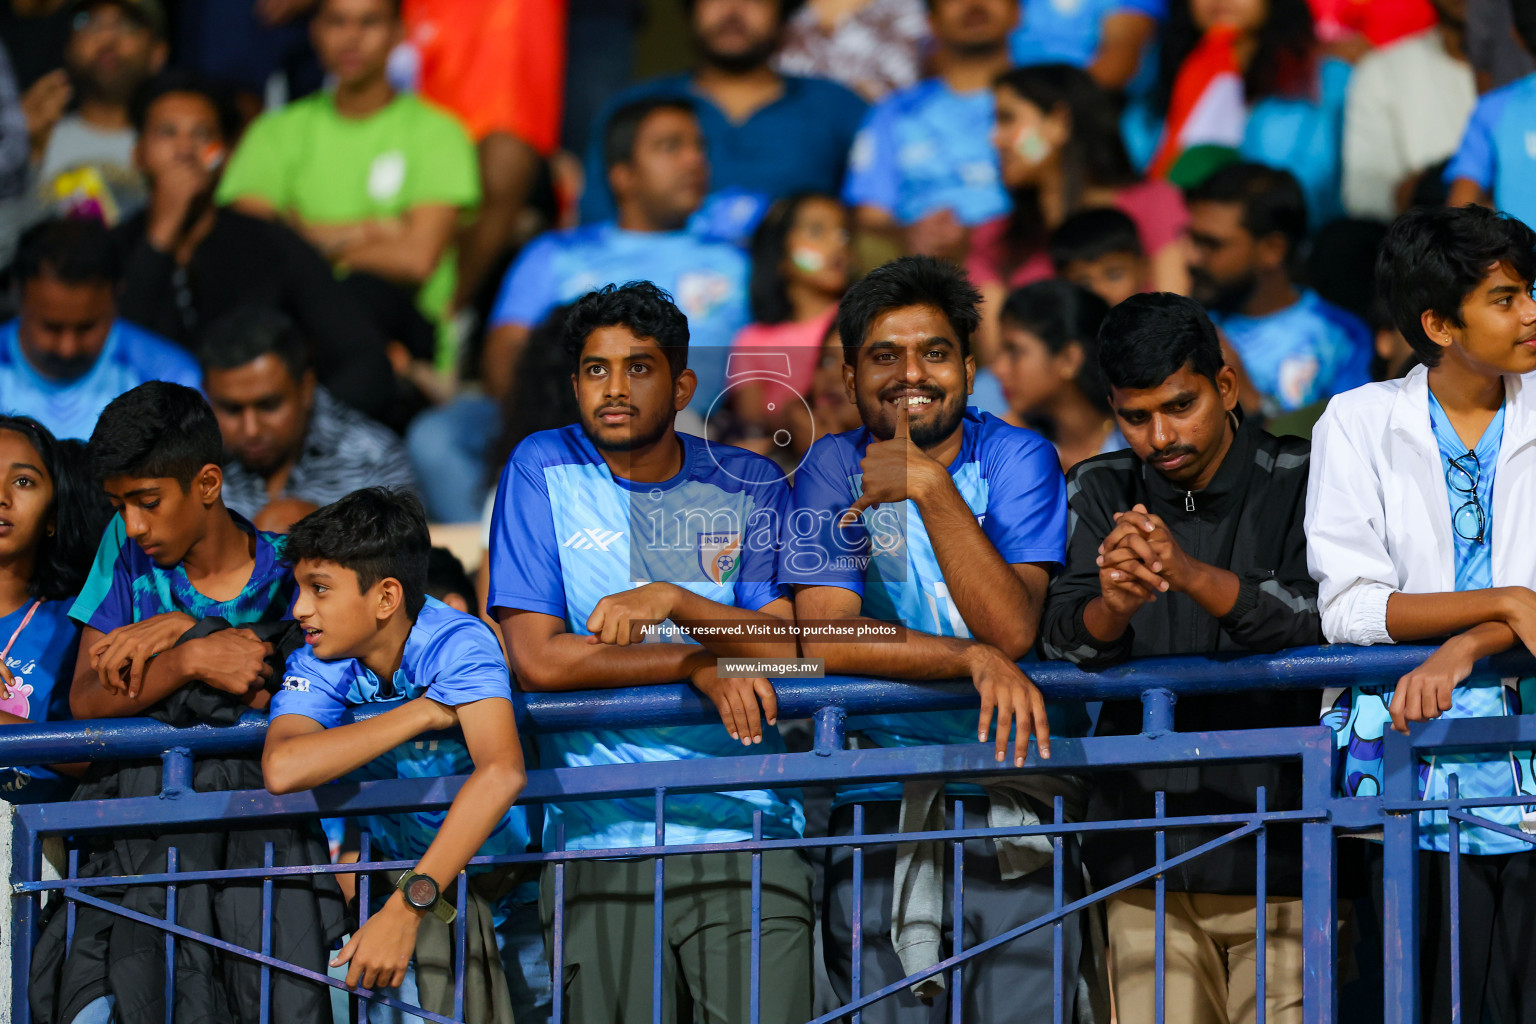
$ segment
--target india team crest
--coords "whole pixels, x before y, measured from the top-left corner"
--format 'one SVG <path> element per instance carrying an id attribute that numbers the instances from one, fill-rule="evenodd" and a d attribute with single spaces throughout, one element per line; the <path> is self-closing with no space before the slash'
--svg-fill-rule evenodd
<path id="1" fill-rule="evenodd" d="M 723 585 L 734 581 L 740 567 L 740 534 L 736 532 L 724 532 L 714 533 L 704 532 L 699 535 L 699 563 L 704 576 L 712 582 Z"/>

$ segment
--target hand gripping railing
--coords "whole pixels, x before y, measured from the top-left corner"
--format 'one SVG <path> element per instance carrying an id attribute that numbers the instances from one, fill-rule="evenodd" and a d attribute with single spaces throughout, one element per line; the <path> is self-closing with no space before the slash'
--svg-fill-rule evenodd
<path id="1" fill-rule="evenodd" d="M 1053 758 L 1043 763 L 1032 752 L 1024 771 L 1084 772 L 1145 766 L 1271 759 L 1301 760 L 1304 794 L 1300 811 L 1218 816 L 1199 822 L 1233 827 L 1219 844 L 1256 834 L 1262 859 L 1265 822 L 1294 821 L 1302 827 L 1305 865 L 1306 1020 L 1320 1022 L 1336 1019 L 1334 833 L 1386 828 L 1389 889 L 1386 962 L 1389 1021 L 1405 1024 L 1416 1022 L 1413 855 L 1420 802 L 1410 784 L 1415 757 L 1438 750 L 1472 751 L 1536 745 L 1536 718 L 1435 722 L 1415 729 L 1411 738 L 1387 735 L 1387 797 L 1340 799 L 1332 793 L 1335 758 L 1333 735 L 1322 728 L 1270 729 L 1257 722 L 1233 722 L 1249 728 L 1196 734 L 1173 733 L 1173 709 L 1177 697 L 1251 691 L 1311 689 L 1342 685 L 1389 686 L 1424 659 L 1429 648 L 1326 646 L 1273 654 L 1145 659 L 1090 673 L 1060 662 L 1023 663 L 1023 668 L 1051 701 L 1141 699 L 1144 708 L 1142 737 L 1053 738 Z M 25 995 L 38 896 L 69 885 L 40 882 L 40 837 L 139 827 L 167 828 L 236 820 L 251 823 L 303 816 L 373 813 L 405 808 L 438 809 L 449 804 L 463 779 L 415 780 L 336 785 L 279 798 L 263 791 L 192 793 L 190 760 L 199 755 L 257 753 L 263 741 L 266 716 L 251 713 L 232 726 L 177 728 L 138 718 L 0 728 L 0 765 L 161 757 L 165 765 L 163 792 L 157 797 L 16 807 L 13 852 L 13 968 L 16 1020 L 26 1021 Z M 629 796 L 655 797 L 659 806 L 668 793 L 976 775 L 1016 770 L 993 762 L 991 745 L 845 751 L 844 719 L 853 715 L 975 708 L 978 699 L 969 682 L 905 683 L 860 677 L 776 683 L 780 719 L 811 718 L 816 723 L 814 752 L 531 772 L 523 799 L 532 802 Z M 686 684 L 517 697 L 519 727 L 529 733 L 719 722 L 712 704 Z M 1510 653 L 1479 662 L 1467 685 L 1489 684 L 1511 675 L 1536 675 L 1536 660 Z M 861 836 L 733 844 L 740 851 L 880 845 L 895 837 Z M 1152 820 L 1037 827 L 1054 836 L 1116 828 L 1155 830 L 1196 823 L 1159 816 Z M 559 879 L 565 863 L 601 854 L 590 851 L 552 851 L 522 859 L 548 861 Z M 1482 823 L 1470 813 L 1497 801 L 1459 800 L 1453 791 L 1450 810 L 1461 825 Z M 956 970 L 982 948 L 1008 939 L 1002 935 L 944 960 L 935 971 Z M 939 838 L 959 841 L 992 831 L 963 829 L 960 823 Z M 676 855 L 680 848 L 659 845 L 630 855 Z M 1261 942 L 1259 1006 L 1264 1006 Z M 256 878 L 290 872 L 256 870 Z M 1153 879 L 1162 904 L 1162 874 Z M 358 719 L 389 709 L 359 710 Z M 1157 1003 L 1164 1004 L 1160 974 Z"/>

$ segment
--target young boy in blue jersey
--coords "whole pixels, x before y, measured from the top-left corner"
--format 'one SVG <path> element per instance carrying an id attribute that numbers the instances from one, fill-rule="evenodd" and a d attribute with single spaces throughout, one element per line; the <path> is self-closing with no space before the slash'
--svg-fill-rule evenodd
<path id="1" fill-rule="evenodd" d="M 82 631 L 69 694 L 76 719 L 147 715 L 180 725 L 201 721 L 227 724 L 247 709 L 264 710 L 280 656 L 274 652 L 293 593 L 293 579 L 277 551 L 276 540 L 226 508 L 222 500 L 222 438 L 212 410 L 197 390 L 153 380 L 114 398 L 101 413 L 88 444 L 92 469 L 115 511 L 70 614 Z M 164 1015 L 164 936 L 128 927 L 113 913 L 82 907 L 66 953 L 62 915 L 45 929 L 43 944 L 57 955 L 35 959 L 30 996 L 39 1019 L 69 1020 L 115 1007 L 120 1020 L 157 1019 Z M 210 828 L 122 837 L 92 852 L 83 870 L 99 876 L 165 871 L 168 848 L 176 848 L 182 871 L 259 868 L 269 841 L 276 865 L 326 863 L 324 838 L 308 828 L 276 825 L 226 831 Z M 343 933 L 343 902 L 334 879 L 321 876 L 277 885 L 273 896 L 273 956 L 322 973 L 331 943 Z M 254 963 L 187 942 L 177 949 L 177 1007 L 232 1006 L 235 1021 L 254 1021 L 261 1001 L 261 971 Z M 262 941 L 262 894 L 258 884 L 228 882 L 183 888 L 177 899 L 182 922 L 204 922 L 215 937 L 254 950 Z M 76 798 L 152 797 L 161 791 L 162 767 L 157 762 L 101 766 L 84 780 Z M 316 1024 L 330 1013 L 325 986 L 281 972 L 271 980 L 272 1017 Z M 192 787 L 203 792 L 259 788 L 262 773 L 255 757 L 199 757 L 193 765 Z M 119 899 L 124 908 L 157 918 L 165 915 L 164 890 L 132 886 Z M 189 629 L 215 617 L 230 627 L 182 641 Z"/>
<path id="2" fill-rule="evenodd" d="M 369 487 L 300 519 L 286 539 L 286 551 L 300 590 L 292 612 L 304 632 L 305 646 L 290 655 L 281 688 L 273 699 L 262 764 L 267 788 L 277 794 L 309 789 L 358 772 L 383 779 L 469 774 L 448 811 L 377 817 L 365 823 L 384 858 L 418 861 L 398 878 L 396 889 L 334 958 L 331 966 L 348 965 L 347 985 L 390 989 L 404 982 L 423 917 L 430 913 L 449 923 L 457 913 L 445 896 L 472 856 L 523 853 L 527 843 L 525 816 L 508 814 L 526 779 L 511 703 L 510 676 L 494 636 L 484 622 L 426 596 L 429 534 L 420 501 L 405 493 Z M 404 699 L 405 703 L 369 720 L 342 725 L 347 708 Z M 458 726 L 465 738 L 412 745 L 417 736 Z"/>
<path id="3" fill-rule="evenodd" d="M 795 476 L 795 513 L 781 577 L 796 586 L 795 607 L 799 620 L 885 621 L 907 627 L 901 642 L 803 643 L 805 654 L 825 659 L 826 672 L 922 680 L 970 677 L 981 696 L 981 711 L 871 716 L 848 724 L 875 746 L 905 746 L 985 741 L 996 717 L 995 758 L 1022 767 L 1031 735 L 1048 758 L 1050 725 L 1043 697 L 1015 663 L 1032 649 L 1048 583 L 1065 558 L 1066 502 L 1059 457 L 1046 439 L 965 405 L 976 374 L 970 344 L 979 323 L 979 295 L 959 268 L 927 257 L 906 257 L 874 270 L 845 294 L 839 313 L 845 384 L 865 426 L 818 440 Z M 866 852 L 863 922 L 852 922 L 852 851 L 838 850 L 829 861 L 825 925 L 829 973 L 840 1001 L 851 996 L 853 928 L 862 928 L 864 992 L 883 987 L 936 962 L 949 948 L 943 857 L 923 843 L 914 857 L 877 847 Z M 991 842 L 966 843 L 965 941 L 971 945 L 1050 911 L 1050 858 L 1022 858 L 1005 874 Z M 962 974 L 967 1020 L 1014 1020 L 1020 1008 L 1052 1005 L 1052 941 L 1036 931 L 987 954 Z M 1059 792 L 1075 814 L 1085 797 L 1075 782 L 1039 777 L 998 777 L 978 786 L 949 787 L 965 803 L 963 827 L 1051 821 L 1051 798 Z M 865 832 L 917 831 L 945 826 L 944 786 L 867 787 L 838 794 L 831 833 L 851 835 L 854 802 L 866 804 Z M 928 1022 L 940 985 L 928 981 L 864 1009 L 866 1021 Z M 1080 943 L 1076 922 L 1068 922 L 1066 962 L 1074 971 Z M 1063 720 L 1062 727 L 1080 735 L 1087 723 Z"/>
<path id="4" fill-rule="evenodd" d="M 275 547 L 276 536 L 260 532 L 222 501 L 222 438 L 211 408 L 197 390 L 154 380 L 114 398 L 97 421 L 89 446 L 94 469 L 116 513 L 101 541 L 93 568 L 69 614 L 83 627 L 71 694 L 71 708 L 77 719 L 136 715 L 197 679 L 259 710 L 266 708 L 271 667 L 265 661 L 273 649 L 246 626 L 283 619 L 292 597 L 292 580 Z M 176 645 L 179 638 L 201 619 L 218 616 L 234 627 Z"/>
<path id="5" fill-rule="evenodd" d="M 790 499 L 781 471 L 762 457 L 675 431 L 674 419 L 693 397 L 688 320 L 664 292 L 646 281 L 589 293 L 574 305 L 565 325 L 581 422 L 531 435 L 519 445 L 502 474 L 491 529 L 489 607 L 501 626 L 517 679 L 524 690 L 560 692 L 687 681 L 715 703 L 725 725 L 611 729 L 539 736 L 541 762 L 547 767 L 631 764 L 783 751 L 773 689 L 766 679 L 722 676 L 716 658 L 793 656 L 794 639 L 745 635 L 747 625 L 769 629 L 792 618 L 791 602 L 777 580 L 778 549 Z M 645 1021 L 651 1015 L 654 859 L 573 861 L 565 872 L 564 981 L 572 1021 Z M 664 1019 L 673 1019 L 678 986 L 685 986 L 701 1022 L 733 1024 L 750 1019 L 751 854 L 719 853 L 667 857 L 662 998 Z M 811 879 L 806 861 L 794 850 L 762 855 L 761 1016 L 763 1022 L 803 1022 L 811 1011 Z M 665 804 L 664 843 L 672 845 L 751 840 L 757 813 L 766 839 L 801 835 L 805 820 L 796 794 L 760 790 L 672 797 Z M 628 798 L 554 805 L 546 817 L 545 847 L 612 851 L 653 846 L 657 828 L 653 800 Z M 546 929 L 553 923 L 553 884 L 546 871 L 543 892 Z"/>

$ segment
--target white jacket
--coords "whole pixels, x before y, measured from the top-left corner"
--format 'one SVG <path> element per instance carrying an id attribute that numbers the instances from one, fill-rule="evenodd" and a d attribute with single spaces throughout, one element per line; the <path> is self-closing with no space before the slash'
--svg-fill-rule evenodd
<path id="1" fill-rule="evenodd" d="M 1386 604 L 1391 593 L 1437 593 L 1455 591 L 1454 543 L 1447 483 L 1429 418 L 1427 370 L 1418 366 L 1401 380 L 1369 384 L 1334 397 L 1314 429 L 1305 522 L 1309 572 L 1318 582 L 1323 633 L 1329 642 L 1361 644 L 1393 643 L 1386 629 Z M 1505 420 L 1492 500 L 1493 586 L 1536 586 L 1536 544 L 1530 536 L 1536 503 L 1536 388 L 1526 391 L 1523 378 L 1506 374 Z"/>

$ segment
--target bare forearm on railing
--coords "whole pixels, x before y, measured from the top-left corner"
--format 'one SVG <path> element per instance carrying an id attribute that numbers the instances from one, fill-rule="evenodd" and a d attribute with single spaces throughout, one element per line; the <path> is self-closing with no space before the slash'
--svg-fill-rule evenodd
<path id="1" fill-rule="evenodd" d="M 359 768 L 385 753 L 433 728 L 434 715 L 418 700 L 412 700 L 383 714 L 362 721 L 327 729 L 318 722 L 301 715 L 279 715 L 269 724 L 262 756 L 263 777 L 268 790 L 276 794 L 293 793 L 331 782 Z"/>
<path id="2" fill-rule="evenodd" d="M 1486 623 L 1508 623 L 1521 609 L 1522 604 L 1530 604 L 1536 612 L 1536 600 L 1523 588 L 1493 588 L 1447 593 L 1420 594 L 1394 593 L 1388 598 L 1386 609 L 1386 629 L 1398 643 L 1437 639 L 1466 631 Z"/>

